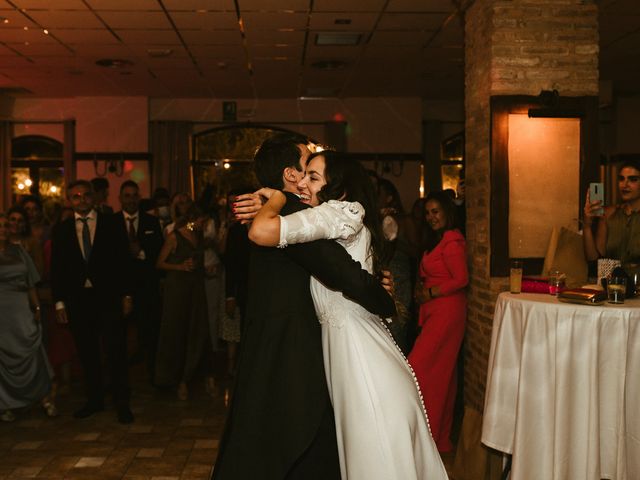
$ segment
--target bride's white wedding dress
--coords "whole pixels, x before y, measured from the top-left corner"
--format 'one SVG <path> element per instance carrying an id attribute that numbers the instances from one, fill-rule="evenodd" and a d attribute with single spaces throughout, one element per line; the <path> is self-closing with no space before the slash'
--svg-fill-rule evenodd
<path id="1" fill-rule="evenodd" d="M 328 289 L 312 277 L 311 291 L 322 330 L 323 353 L 328 386 L 334 410 L 342 480 L 439 480 L 448 478 L 428 426 L 428 421 L 417 382 L 409 364 L 387 329 L 384 321 L 337 292 Z M 280 246 L 326 238 L 336 239 L 367 271 L 372 272 L 372 261 L 369 255 L 370 233 L 363 225 L 364 209 L 358 202 L 329 201 L 317 207 L 303 210 L 281 218 Z"/>

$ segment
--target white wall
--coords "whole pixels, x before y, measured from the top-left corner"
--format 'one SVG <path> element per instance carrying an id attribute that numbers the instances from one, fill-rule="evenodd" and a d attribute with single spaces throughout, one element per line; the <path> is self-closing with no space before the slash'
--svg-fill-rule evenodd
<path id="1" fill-rule="evenodd" d="M 418 98 L 378 97 L 374 98 L 320 99 L 272 99 L 255 101 L 246 99 L 237 100 L 238 122 L 278 124 L 293 122 L 315 122 L 319 124 L 339 118 L 348 123 L 347 149 L 350 153 L 422 153 L 422 120 L 438 120 L 443 122 L 443 139 L 463 128 L 464 115 L 462 102 L 440 101 L 423 101 Z M 181 120 L 201 122 L 222 122 L 222 102 L 229 99 L 149 99 L 145 97 L 80 97 L 67 99 L 16 99 L 12 109 L 11 119 L 24 120 L 76 120 L 76 152 L 148 152 L 148 122 L 156 120 Z M 409 208 L 417 196 L 419 180 L 417 166 L 407 166 L 401 177 L 390 177 L 402 194 L 405 208 Z M 56 126 L 33 125 L 17 127 L 17 134 L 42 134 L 62 140 L 62 131 Z M 294 127 L 290 129 L 302 131 L 316 138 L 324 133 L 322 127 L 317 125 Z"/>
<path id="2" fill-rule="evenodd" d="M 283 122 L 324 122 L 334 120 L 337 114 L 349 123 L 349 133 L 347 143 L 349 152 L 375 152 L 419 153 L 421 149 L 421 129 L 422 109 L 421 100 L 417 98 L 350 98 L 348 99 L 325 99 L 303 100 L 297 99 L 237 100 L 238 122 L 246 122 L 276 124 Z M 222 100 L 214 99 L 151 99 L 149 106 L 149 120 L 190 120 L 206 122 L 222 121 Z"/>
<path id="3" fill-rule="evenodd" d="M 51 99 L 16 99 L 13 107 L 12 120 L 76 120 L 76 152 L 148 152 L 148 101 L 146 97 L 79 97 L 77 98 Z M 47 125 L 30 124 L 28 134 L 52 135 L 54 128 Z M 27 127 L 18 127 L 16 134 L 21 130 Z"/>

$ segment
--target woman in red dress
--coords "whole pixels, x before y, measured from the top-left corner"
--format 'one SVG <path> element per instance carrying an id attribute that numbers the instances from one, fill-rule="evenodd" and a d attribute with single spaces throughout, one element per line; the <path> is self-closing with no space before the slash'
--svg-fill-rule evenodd
<path id="1" fill-rule="evenodd" d="M 467 311 L 465 288 L 468 282 L 465 239 L 455 227 L 455 208 L 449 196 L 442 192 L 431 192 L 426 199 L 425 209 L 428 233 L 426 247 L 419 268 L 419 280 L 416 285 L 416 301 L 420 304 L 419 315 L 419 324 L 421 331 L 408 358 L 413 368 L 422 391 L 433 437 L 440 452 L 447 452 L 453 449 L 450 437 L 457 384 L 456 379 L 456 361 L 463 338 Z"/>

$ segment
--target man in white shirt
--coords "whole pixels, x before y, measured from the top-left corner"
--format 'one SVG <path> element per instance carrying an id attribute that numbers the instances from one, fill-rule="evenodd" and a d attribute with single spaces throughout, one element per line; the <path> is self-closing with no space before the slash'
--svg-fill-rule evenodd
<path id="1" fill-rule="evenodd" d="M 62 324 L 69 324 L 84 371 L 87 396 L 87 403 L 73 415 L 77 418 L 86 418 L 104 409 L 104 391 L 101 356 L 101 345 L 106 349 L 113 398 L 119 423 L 130 423 L 134 420 L 129 405 L 129 391 L 126 355 L 126 329 L 124 318 L 131 310 L 130 283 L 131 262 L 129 257 L 127 239 L 112 217 L 98 213 L 93 207 L 93 192 L 91 183 L 85 180 L 76 180 L 67 186 L 67 196 L 75 215 L 54 228 L 52 246 L 51 278 L 53 298 L 56 303 L 56 320 Z"/>
<path id="2" fill-rule="evenodd" d="M 133 289 L 133 310 L 128 320 L 135 324 L 137 332 L 137 349 L 129 360 L 129 364 L 136 364 L 146 360 L 150 381 L 154 379 L 155 354 L 157 345 L 160 319 L 159 286 L 159 273 L 155 266 L 163 241 L 162 232 L 158 218 L 140 210 L 140 197 L 138 184 L 131 180 L 126 180 L 120 187 L 119 199 L 122 211 L 115 213 L 116 221 L 129 240 L 129 253 L 132 261 Z"/>

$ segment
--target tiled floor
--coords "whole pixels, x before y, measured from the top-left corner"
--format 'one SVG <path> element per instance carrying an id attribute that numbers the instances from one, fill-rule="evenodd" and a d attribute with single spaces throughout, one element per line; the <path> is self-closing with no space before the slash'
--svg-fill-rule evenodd
<path id="1" fill-rule="evenodd" d="M 38 406 L 28 411 L 18 412 L 16 422 L 0 424 L 0 480 L 36 478 L 97 480 L 110 479 L 153 480 L 184 480 L 207 479 L 217 453 L 218 441 L 222 432 L 229 394 L 226 382 L 220 383 L 217 393 L 213 398 L 206 394 L 202 380 L 193 385 L 189 401 L 178 401 L 173 391 L 160 391 L 147 384 L 142 368 L 132 369 L 132 407 L 136 423 L 121 426 L 117 421 L 114 410 L 110 408 L 87 419 L 79 420 L 72 418 L 72 412 L 82 405 L 81 386 L 74 383 L 71 392 L 58 397 L 59 418 L 48 419 Z M 447 468 L 453 464 L 453 454 L 444 457 Z"/>
<path id="2" fill-rule="evenodd" d="M 202 381 L 195 385 L 189 401 L 178 401 L 174 392 L 156 390 L 147 384 L 142 373 L 134 370 L 132 406 L 136 422 L 130 425 L 119 425 L 112 408 L 81 421 L 72 418 L 72 412 L 83 404 L 79 385 L 73 385 L 71 393 L 58 397 L 60 416 L 53 419 L 46 418 L 43 411 L 36 407 L 29 411 L 19 412 L 14 423 L 0 423 L 0 479 L 17 479 L 32 478 L 101 480 L 106 479 L 164 480 L 207 479 L 216 455 L 225 415 L 225 389 L 221 387 L 214 398 L 207 396 Z"/>

